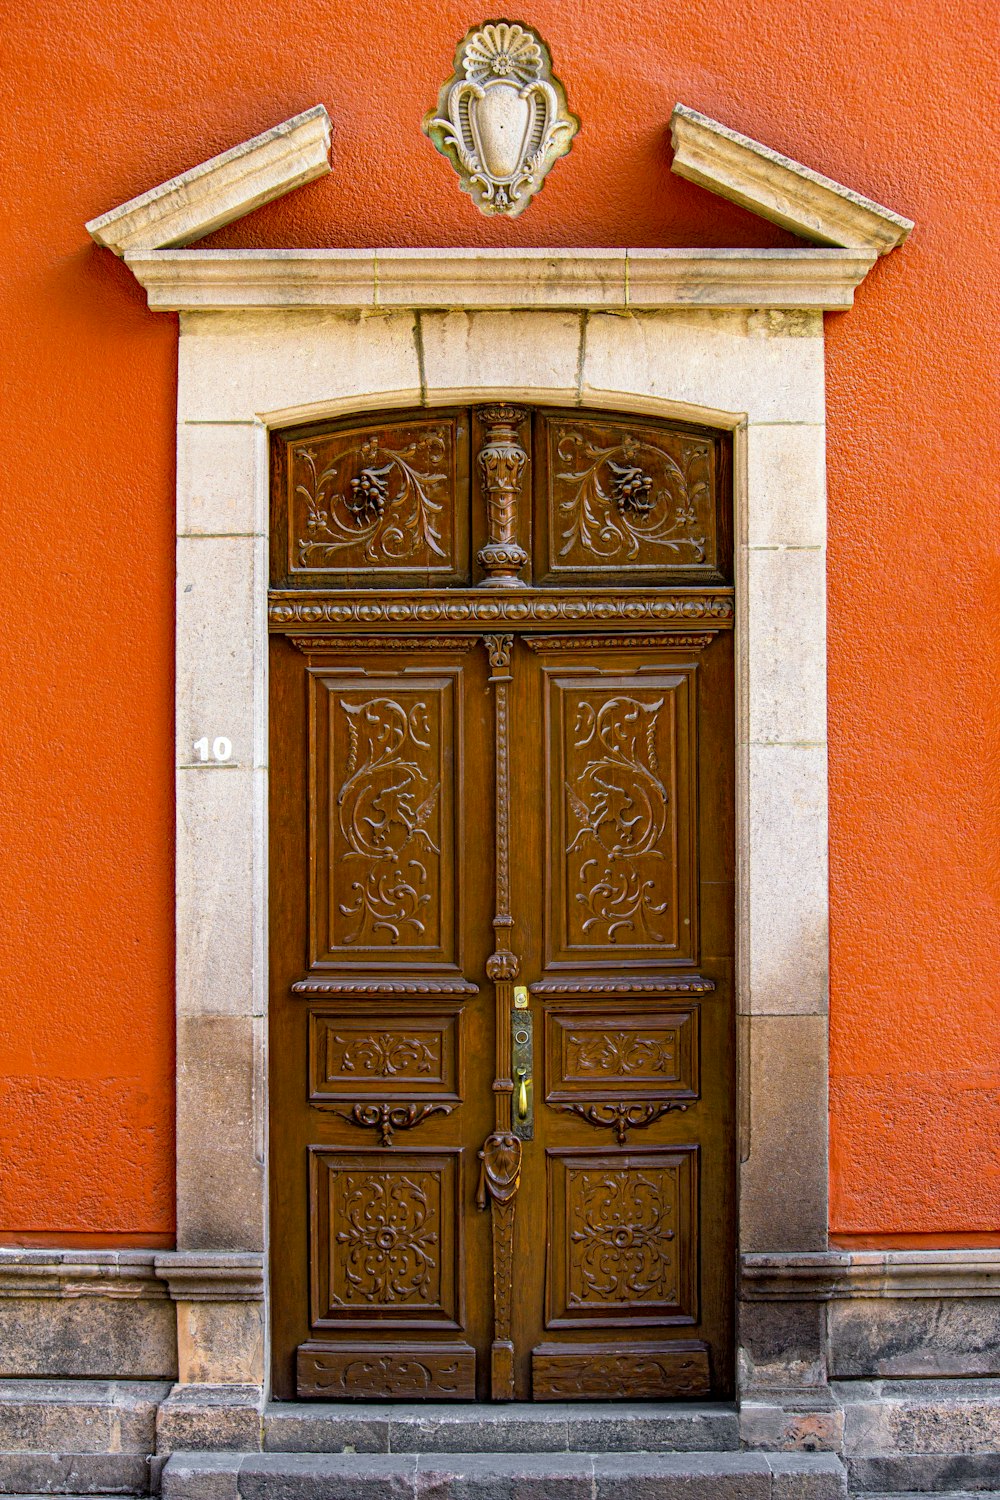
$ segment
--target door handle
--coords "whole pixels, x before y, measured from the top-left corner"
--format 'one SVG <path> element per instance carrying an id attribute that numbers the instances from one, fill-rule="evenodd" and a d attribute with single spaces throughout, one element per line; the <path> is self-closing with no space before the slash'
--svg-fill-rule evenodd
<path id="1" fill-rule="evenodd" d="M 512 1132 L 522 1141 L 533 1140 L 533 1019 L 531 1011 L 516 1006 L 511 1015 L 511 1059 L 514 1082 L 514 1093 L 512 1115 Z"/>

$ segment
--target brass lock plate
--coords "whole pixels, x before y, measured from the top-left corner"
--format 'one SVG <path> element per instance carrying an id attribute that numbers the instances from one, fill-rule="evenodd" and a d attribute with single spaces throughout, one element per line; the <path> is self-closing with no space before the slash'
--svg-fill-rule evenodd
<path id="1" fill-rule="evenodd" d="M 511 1115 L 513 1134 L 523 1141 L 533 1140 L 533 1016 L 529 1009 L 515 1008 L 511 1015 L 511 1055 L 514 1086 Z"/>

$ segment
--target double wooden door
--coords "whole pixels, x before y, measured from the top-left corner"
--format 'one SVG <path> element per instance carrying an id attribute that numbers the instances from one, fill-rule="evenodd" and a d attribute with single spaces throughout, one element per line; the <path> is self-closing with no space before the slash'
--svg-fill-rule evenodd
<path id="1" fill-rule="evenodd" d="M 643 576 L 655 506 L 612 513 L 636 521 L 638 567 L 616 558 L 617 592 L 568 588 L 543 569 L 560 517 L 559 474 L 580 475 L 560 457 L 543 413 L 499 407 L 451 415 L 448 457 L 432 535 L 461 579 L 381 578 L 368 532 L 404 527 L 412 483 L 386 455 L 404 453 L 413 472 L 422 418 L 288 435 L 274 458 L 278 518 L 271 659 L 271 1238 L 275 1394 L 287 1397 L 566 1399 L 693 1397 L 730 1392 L 733 1300 L 732 919 L 732 657 L 726 582 L 697 574 Z M 590 507 L 614 503 L 614 450 L 643 496 L 663 498 L 665 464 L 685 442 L 712 446 L 705 434 L 627 421 L 616 449 L 604 415 L 582 441 L 605 456 Z M 499 475 L 528 513 L 503 529 L 493 508 L 498 470 L 481 456 L 488 441 L 523 455 Z M 715 573 L 724 575 L 724 460 L 713 452 L 702 508 L 713 507 Z M 317 555 L 308 518 L 318 512 L 339 546 Z M 478 463 L 463 462 L 460 448 L 479 423 Z M 351 544 L 366 544 L 368 572 L 351 570 Z M 629 584 L 643 628 L 628 627 Z M 361 509 L 366 483 L 383 503 Z M 318 475 L 335 472 L 318 504 Z M 287 564 L 305 558 L 304 581 Z"/>

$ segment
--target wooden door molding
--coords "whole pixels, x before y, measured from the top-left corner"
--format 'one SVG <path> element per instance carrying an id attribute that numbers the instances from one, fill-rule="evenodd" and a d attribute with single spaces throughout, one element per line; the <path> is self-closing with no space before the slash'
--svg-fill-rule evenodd
<path id="1" fill-rule="evenodd" d="M 186 321 L 180 346 L 178 499 L 177 748 L 178 1243 L 182 1247 L 216 1241 L 258 1252 L 265 1241 L 263 1031 L 265 967 L 261 960 L 267 849 L 264 832 L 268 774 L 262 537 L 267 533 L 267 430 L 326 415 L 349 422 L 368 405 L 390 412 L 514 397 L 518 403 L 570 408 L 583 399 L 610 412 L 703 423 L 733 432 L 736 597 L 696 588 L 685 598 L 625 601 L 611 589 L 572 586 L 494 594 L 460 588 L 421 608 L 399 587 L 364 601 L 358 592 L 272 599 L 271 624 L 307 639 L 315 629 L 495 632 L 524 626 L 641 630 L 655 621 L 685 635 L 727 617 L 735 623 L 739 735 L 737 816 L 739 969 L 736 983 L 742 1024 L 740 1236 L 743 1250 L 821 1249 L 826 1245 L 825 980 L 826 872 L 822 324 L 818 316 L 743 306 L 738 312 L 654 312 L 629 320 L 540 309 L 519 314 L 516 371 L 490 315 L 416 312 L 364 321 L 301 313 Z M 233 743 L 231 762 L 201 766 L 193 747 L 222 734 Z M 248 1357 L 219 1350 L 212 1368 L 249 1368 Z M 231 1081 L 216 1105 L 203 1083 L 222 1075 Z M 520 385 L 525 368 L 546 372 L 536 385 Z M 789 1088 L 792 1076 L 811 1080 L 805 1092 Z M 228 607 L 217 608 L 222 582 Z"/>

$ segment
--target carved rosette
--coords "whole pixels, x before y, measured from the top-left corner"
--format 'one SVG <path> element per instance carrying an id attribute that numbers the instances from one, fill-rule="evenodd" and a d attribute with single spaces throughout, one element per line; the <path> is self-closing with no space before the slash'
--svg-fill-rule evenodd
<path id="1" fill-rule="evenodd" d="M 516 575 L 528 560 L 528 555 L 517 541 L 517 511 L 528 455 L 518 441 L 517 428 L 527 414 L 521 409 L 506 404 L 481 408 L 479 414 L 487 432 L 487 439 L 477 455 L 481 481 L 487 504 L 487 521 L 490 540 L 480 551 L 477 559 L 487 576 L 483 584 L 487 587 L 525 587 L 524 581 Z"/>

